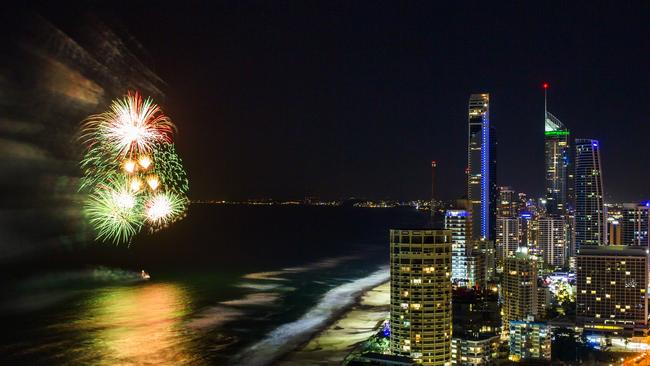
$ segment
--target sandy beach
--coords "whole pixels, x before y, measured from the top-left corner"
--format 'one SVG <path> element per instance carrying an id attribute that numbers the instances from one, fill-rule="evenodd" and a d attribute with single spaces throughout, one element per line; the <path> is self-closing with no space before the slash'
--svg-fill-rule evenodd
<path id="1" fill-rule="evenodd" d="M 315 336 L 301 348 L 290 353 L 276 364 L 283 366 L 326 365 L 340 365 L 344 358 L 360 343 L 371 337 L 377 330 L 378 325 L 389 315 L 390 290 L 389 283 L 385 282 L 363 294 L 357 303 L 342 313 L 337 320 Z"/>

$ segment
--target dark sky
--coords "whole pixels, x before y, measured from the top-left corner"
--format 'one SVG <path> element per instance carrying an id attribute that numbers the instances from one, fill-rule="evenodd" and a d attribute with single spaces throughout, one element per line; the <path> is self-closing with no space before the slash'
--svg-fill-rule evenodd
<path id="1" fill-rule="evenodd" d="M 423 198 L 429 196 L 430 159 L 439 161 L 439 197 L 449 200 L 465 193 L 467 99 L 471 92 L 491 92 L 491 119 L 498 133 L 498 183 L 536 195 L 543 189 L 543 80 L 551 83 L 549 109 L 570 128 L 574 137 L 601 139 L 606 197 L 607 201 L 634 201 L 650 197 L 649 147 L 650 125 L 648 121 L 649 93 L 650 7 L 648 2 L 616 1 L 607 5 L 585 2 L 581 4 L 513 2 L 504 7 L 469 1 L 455 7 L 441 6 L 443 2 L 279 1 L 264 2 L 194 3 L 175 1 L 167 5 L 154 2 L 98 2 L 80 9 L 57 10 L 56 22 L 75 22 L 75 18 L 92 14 L 123 26 L 150 54 L 144 61 L 168 84 L 163 105 L 178 126 L 177 145 L 190 176 L 192 199 L 236 199 L 253 197 L 300 198 L 306 195 L 337 198 L 350 196 L 404 198 Z"/>

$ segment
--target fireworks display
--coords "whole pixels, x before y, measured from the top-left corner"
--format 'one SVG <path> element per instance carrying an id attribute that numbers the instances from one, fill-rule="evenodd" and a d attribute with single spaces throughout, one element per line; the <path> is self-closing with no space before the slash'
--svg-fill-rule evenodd
<path id="1" fill-rule="evenodd" d="M 161 229 L 183 217 L 189 202 L 186 195 L 189 188 L 188 180 L 180 158 L 177 154 L 171 138 L 176 128 L 171 121 L 150 98 L 143 100 L 139 92 L 129 92 L 123 99 L 114 101 L 107 112 L 91 116 L 83 123 L 81 137 L 86 149 L 80 164 L 84 174 L 80 182 L 80 190 L 87 192 L 88 196 L 84 206 L 84 211 L 88 221 L 95 230 L 97 239 L 117 243 L 130 243 L 132 237 L 145 228 L 152 232 Z"/>

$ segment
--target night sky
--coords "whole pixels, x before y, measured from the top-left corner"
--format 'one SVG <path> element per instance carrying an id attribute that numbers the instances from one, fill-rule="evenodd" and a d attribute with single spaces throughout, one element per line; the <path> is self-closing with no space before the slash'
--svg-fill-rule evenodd
<path id="1" fill-rule="evenodd" d="M 440 6 L 438 2 L 276 1 L 261 3 L 240 2 L 188 4 L 176 1 L 167 5 L 149 2 L 94 2 L 78 8 L 40 8 L 34 9 L 63 30 L 95 16 L 126 31 L 147 50 L 142 60 L 166 82 L 163 106 L 178 126 L 177 146 L 191 179 L 191 199 L 295 198 L 316 197 L 425 198 L 430 194 L 430 160 L 437 159 L 439 198 L 454 199 L 465 194 L 467 103 L 470 92 L 491 93 L 491 122 L 496 125 L 498 138 L 498 183 L 538 196 L 543 191 L 543 81 L 550 82 L 549 110 L 570 128 L 575 137 L 601 140 L 606 201 L 636 201 L 648 198 L 650 126 L 646 111 L 649 105 L 650 2 L 622 2 L 598 5 L 591 1 L 576 5 L 513 3 L 503 7 L 470 1 L 454 7 Z"/>

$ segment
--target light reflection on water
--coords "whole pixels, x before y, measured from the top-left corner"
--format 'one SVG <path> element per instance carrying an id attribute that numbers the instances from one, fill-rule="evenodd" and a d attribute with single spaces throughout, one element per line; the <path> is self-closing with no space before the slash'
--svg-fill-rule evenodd
<path id="1" fill-rule="evenodd" d="M 134 365 L 162 365 L 197 364 L 197 356 L 188 350 L 193 334 L 182 328 L 182 320 L 189 310 L 187 293 L 178 285 L 166 283 L 154 283 L 143 286 L 112 288 L 103 289 L 88 301 L 86 312 L 75 321 L 62 327 L 71 327 L 74 332 L 83 334 L 86 340 L 81 343 L 77 358 L 78 362 L 107 365 L 129 364 Z"/>

